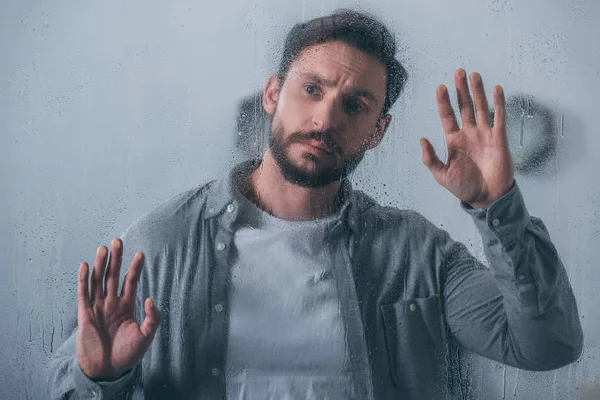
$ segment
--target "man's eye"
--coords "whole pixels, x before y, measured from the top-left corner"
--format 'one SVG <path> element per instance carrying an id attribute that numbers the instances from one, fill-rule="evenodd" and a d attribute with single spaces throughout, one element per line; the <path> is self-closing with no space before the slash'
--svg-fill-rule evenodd
<path id="1" fill-rule="evenodd" d="M 308 94 L 314 95 L 318 93 L 318 88 L 314 85 L 307 85 L 306 84 L 305 89 Z"/>
<path id="2" fill-rule="evenodd" d="M 364 112 L 366 108 L 365 107 L 362 103 L 358 102 L 346 102 L 345 107 L 344 107 L 348 113 L 352 114 L 356 114 L 362 112 Z"/>

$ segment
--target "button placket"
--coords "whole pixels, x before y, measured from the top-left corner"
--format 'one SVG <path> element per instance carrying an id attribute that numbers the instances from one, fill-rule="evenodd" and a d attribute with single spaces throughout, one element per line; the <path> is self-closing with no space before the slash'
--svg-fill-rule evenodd
<path id="1" fill-rule="evenodd" d="M 227 291 L 224 283 L 227 281 L 228 267 L 228 253 L 233 239 L 229 231 L 219 229 L 213 237 L 213 247 L 215 254 L 215 259 L 216 265 L 214 282 L 212 290 L 212 312 L 210 311 L 213 329 L 211 333 L 211 338 L 213 345 L 213 351 L 210 352 L 209 366 L 209 371 L 213 384 L 220 385 L 223 378 L 224 354 L 222 350 L 226 344 L 224 340 L 227 327 L 227 315 L 225 307 L 227 296 Z M 231 209 L 230 204 L 225 207 L 226 214 L 221 216 L 222 221 L 227 221 L 234 215 L 235 207 Z M 228 222 L 221 222 L 224 226 L 228 226 Z"/>

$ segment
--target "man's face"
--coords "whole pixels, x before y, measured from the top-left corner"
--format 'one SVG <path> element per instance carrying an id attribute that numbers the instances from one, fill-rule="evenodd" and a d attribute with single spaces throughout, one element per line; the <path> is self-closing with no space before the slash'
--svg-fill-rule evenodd
<path id="1" fill-rule="evenodd" d="M 320 187 L 347 176 L 359 163 L 367 150 L 376 146 L 382 138 L 392 117 L 381 115 L 386 93 L 386 68 L 378 59 L 341 42 L 330 42 L 306 48 L 294 61 L 282 86 L 278 78 L 272 77 L 265 88 L 264 105 L 267 112 L 273 117 L 269 144 L 271 152 L 287 180 L 306 187 Z"/>

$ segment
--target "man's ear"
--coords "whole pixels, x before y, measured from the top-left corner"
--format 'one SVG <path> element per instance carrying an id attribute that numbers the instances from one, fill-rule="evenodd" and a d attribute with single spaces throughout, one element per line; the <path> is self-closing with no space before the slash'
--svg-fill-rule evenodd
<path id="1" fill-rule="evenodd" d="M 282 83 L 280 78 L 275 74 L 270 76 L 265 86 L 263 93 L 263 106 L 266 113 L 272 117 L 274 115 L 277 105 L 281 88 Z"/>
<path id="2" fill-rule="evenodd" d="M 392 117 L 390 114 L 385 114 L 378 119 L 376 123 L 375 129 L 371 136 L 367 140 L 367 146 L 369 150 L 374 148 L 381 142 L 384 137 L 387 130 L 390 124 Z"/>

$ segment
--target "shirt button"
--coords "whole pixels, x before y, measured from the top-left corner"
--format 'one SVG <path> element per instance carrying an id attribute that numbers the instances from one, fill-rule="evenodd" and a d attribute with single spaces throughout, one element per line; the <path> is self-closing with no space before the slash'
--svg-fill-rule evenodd
<path id="1" fill-rule="evenodd" d="M 234 211 L 235 209 L 235 205 L 233 204 L 229 204 L 227 207 L 227 211 L 230 213 Z"/>
<path id="2" fill-rule="evenodd" d="M 500 222 L 498 219 L 494 219 L 492 222 L 493 226 L 497 226 L 495 227 L 499 226 Z"/>
<path id="3" fill-rule="evenodd" d="M 208 209 L 209 213 L 214 213 L 215 211 L 215 209 L 211 207 L 211 208 Z"/>
<path id="4" fill-rule="evenodd" d="M 221 242 L 219 242 L 218 244 L 217 242 L 216 249 L 219 251 L 223 251 L 226 247 L 225 243 Z"/>
<path id="5" fill-rule="evenodd" d="M 215 305 L 215 311 L 219 313 L 223 311 L 224 308 L 222 304 L 221 305 L 220 303 Z"/>
<path id="6" fill-rule="evenodd" d="M 220 370 L 217 368 L 213 368 L 211 372 L 212 376 L 216 376 L 215 377 L 219 375 L 220 374 Z"/>
<path id="7" fill-rule="evenodd" d="M 416 306 L 417 305 L 413 303 L 411 304 L 410 304 L 409 308 L 411 312 L 415 312 L 417 308 Z"/>
<path id="8" fill-rule="evenodd" d="M 525 275 L 519 275 L 519 280 L 525 280 L 526 279 Z"/>

